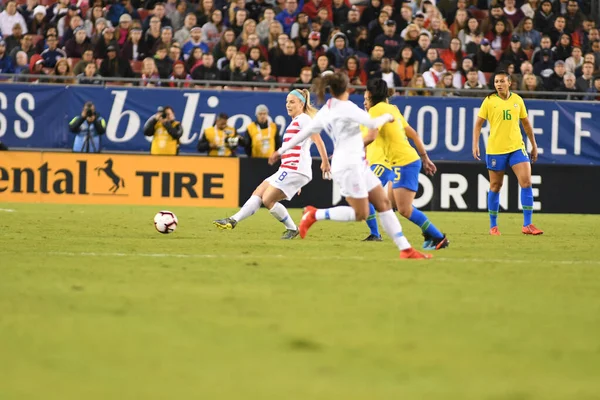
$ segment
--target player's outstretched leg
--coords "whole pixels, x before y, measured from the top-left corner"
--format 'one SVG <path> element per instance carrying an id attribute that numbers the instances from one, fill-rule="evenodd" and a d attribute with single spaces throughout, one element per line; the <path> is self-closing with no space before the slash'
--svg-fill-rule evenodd
<path id="1" fill-rule="evenodd" d="M 286 231 L 283 233 L 282 238 L 287 240 L 295 238 L 299 233 L 298 229 L 296 225 L 290 215 L 286 207 L 277 201 L 269 211 L 272 216 L 282 223 L 286 227 Z"/>
<path id="2" fill-rule="evenodd" d="M 445 234 L 442 233 L 428 218 L 424 213 L 414 206 L 410 205 L 410 210 L 406 213 L 400 213 L 410 221 L 421 228 L 425 241 L 422 247 L 427 250 L 439 250 L 448 247 L 449 242 Z"/>
<path id="3" fill-rule="evenodd" d="M 366 238 L 362 241 L 382 241 L 382 239 L 378 227 L 377 219 L 376 215 L 376 211 L 373 205 L 369 203 L 369 215 L 366 220 L 366 222 L 370 230 L 370 235 Z"/>
<path id="4" fill-rule="evenodd" d="M 305 238 L 308 230 L 317 220 L 329 220 L 341 222 L 345 222 L 356 221 L 356 213 L 352 207 L 344 206 L 333 207 L 328 209 L 317 209 L 311 206 L 304 207 L 304 212 L 299 227 L 300 238 Z"/>

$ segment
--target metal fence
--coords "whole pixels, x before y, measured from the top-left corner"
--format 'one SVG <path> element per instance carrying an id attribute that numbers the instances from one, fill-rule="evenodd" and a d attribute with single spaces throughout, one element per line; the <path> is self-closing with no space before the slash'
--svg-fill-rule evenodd
<path id="1" fill-rule="evenodd" d="M 99 82 L 104 86 L 138 86 L 142 83 L 152 83 L 154 87 L 169 90 L 183 89 L 187 90 L 192 89 L 263 91 L 286 91 L 292 86 L 296 88 L 305 88 L 310 89 L 311 85 L 291 83 L 273 82 L 235 81 L 207 80 L 186 80 L 152 79 L 109 77 L 94 76 L 93 78 L 84 78 Z M 429 95 L 437 97 L 449 97 L 454 96 L 478 98 L 491 93 L 492 89 L 460 89 L 395 87 L 398 96 Z M 67 76 L 20 74 L 12 74 L 0 73 L 0 84 L 21 83 L 37 83 L 67 85 L 74 84 L 78 85 L 95 86 L 79 82 L 77 77 Z M 555 100 L 593 101 L 598 94 L 578 92 L 542 91 L 517 91 L 514 92 L 528 98 Z M 350 86 L 356 91 L 366 91 L 366 86 Z"/>

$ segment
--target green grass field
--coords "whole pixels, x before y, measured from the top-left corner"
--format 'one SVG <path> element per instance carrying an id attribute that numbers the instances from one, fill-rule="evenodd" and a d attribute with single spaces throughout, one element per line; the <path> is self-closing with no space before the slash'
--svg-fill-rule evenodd
<path id="1" fill-rule="evenodd" d="M 501 237 L 489 237 L 486 213 L 430 213 L 430 218 L 448 234 L 452 244 L 429 261 L 400 261 L 391 241 L 363 243 L 367 225 L 326 222 L 315 225 L 306 240 L 279 241 L 283 228 L 264 209 L 229 233 L 217 231 L 210 220 L 226 216 L 230 210 L 174 208 L 181 224 L 173 235 L 159 235 L 151 223 L 159 207 L 77 206 L 0 204 L 0 327 L 0 399 L 340 399 L 581 400 L 600 399 L 600 253 L 597 246 L 599 216 L 534 215 L 534 222 L 547 233 L 539 238 L 520 235 L 521 215 L 500 215 Z M 407 238 L 419 246 L 422 240 L 415 227 L 403 220 Z M 293 217 L 298 221 L 301 211 L 293 209 Z"/>

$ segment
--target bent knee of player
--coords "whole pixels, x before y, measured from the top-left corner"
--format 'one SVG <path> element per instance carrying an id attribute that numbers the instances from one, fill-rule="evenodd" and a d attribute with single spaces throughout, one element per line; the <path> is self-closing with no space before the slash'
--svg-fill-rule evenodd
<path id="1" fill-rule="evenodd" d="M 366 220 L 369 215 L 369 211 L 368 208 L 365 210 L 355 210 L 356 220 L 357 221 L 361 222 Z"/>
<path id="2" fill-rule="evenodd" d="M 526 176 L 519 179 L 519 184 L 521 188 L 528 188 L 532 186 L 531 178 L 530 176 Z"/>
<path id="3" fill-rule="evenodd" d="M 397 209 L 400 214 L 401 215 L 406 218 L 410 218 L 410 217 L 412 213 L 412 204 L 401 204 L 397 206 Z"/>
<path id="4" fill-rule="evenodd" d="M 503 182 L 501 180 L 497 182 L 490 182 L 490 190 L 493 192 L 497 193 L 501 190 Z"/>

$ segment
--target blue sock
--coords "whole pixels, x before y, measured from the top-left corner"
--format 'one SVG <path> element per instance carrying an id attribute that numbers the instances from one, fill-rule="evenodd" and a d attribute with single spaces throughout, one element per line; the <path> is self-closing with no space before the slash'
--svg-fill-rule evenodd
<path id="1" fill-rule="evenodd" d="M 369 215 L 366 220 L 366 222 L 370 230 L 370 234 L 379 237 L 381 236 L 378 227 L 377 219 L 375 213 L 376 213 L 375 209 L 373 205 L 369 203 Z"/>
<path id="2" fill-rule="evenodd" d="M 415 207 L 413 206 L 412 212 L 409 220 L 416 225 L 420 227 L 423 232 L 434 238 L 439 239 L 443 238 L 443 234 L 430 222 L 425 214 Z"/>
<path id="3" fill-rule="evenodd" d="M 524 226 L 528 226 L 532 223 L 533 205 L 533 194 L 532 187 L 528 187 L 526 188 L 521 188 L 521 202 L 523 210 L 524 220 Z"/>
<path id="4" fill-rule="evenodd" d="M 499 193 L 494 192 L 490 190 L 488 193 L 488 208 L 490 220 L 490 228 L 497 227 L 497 220 L 500 203 Z"/>

